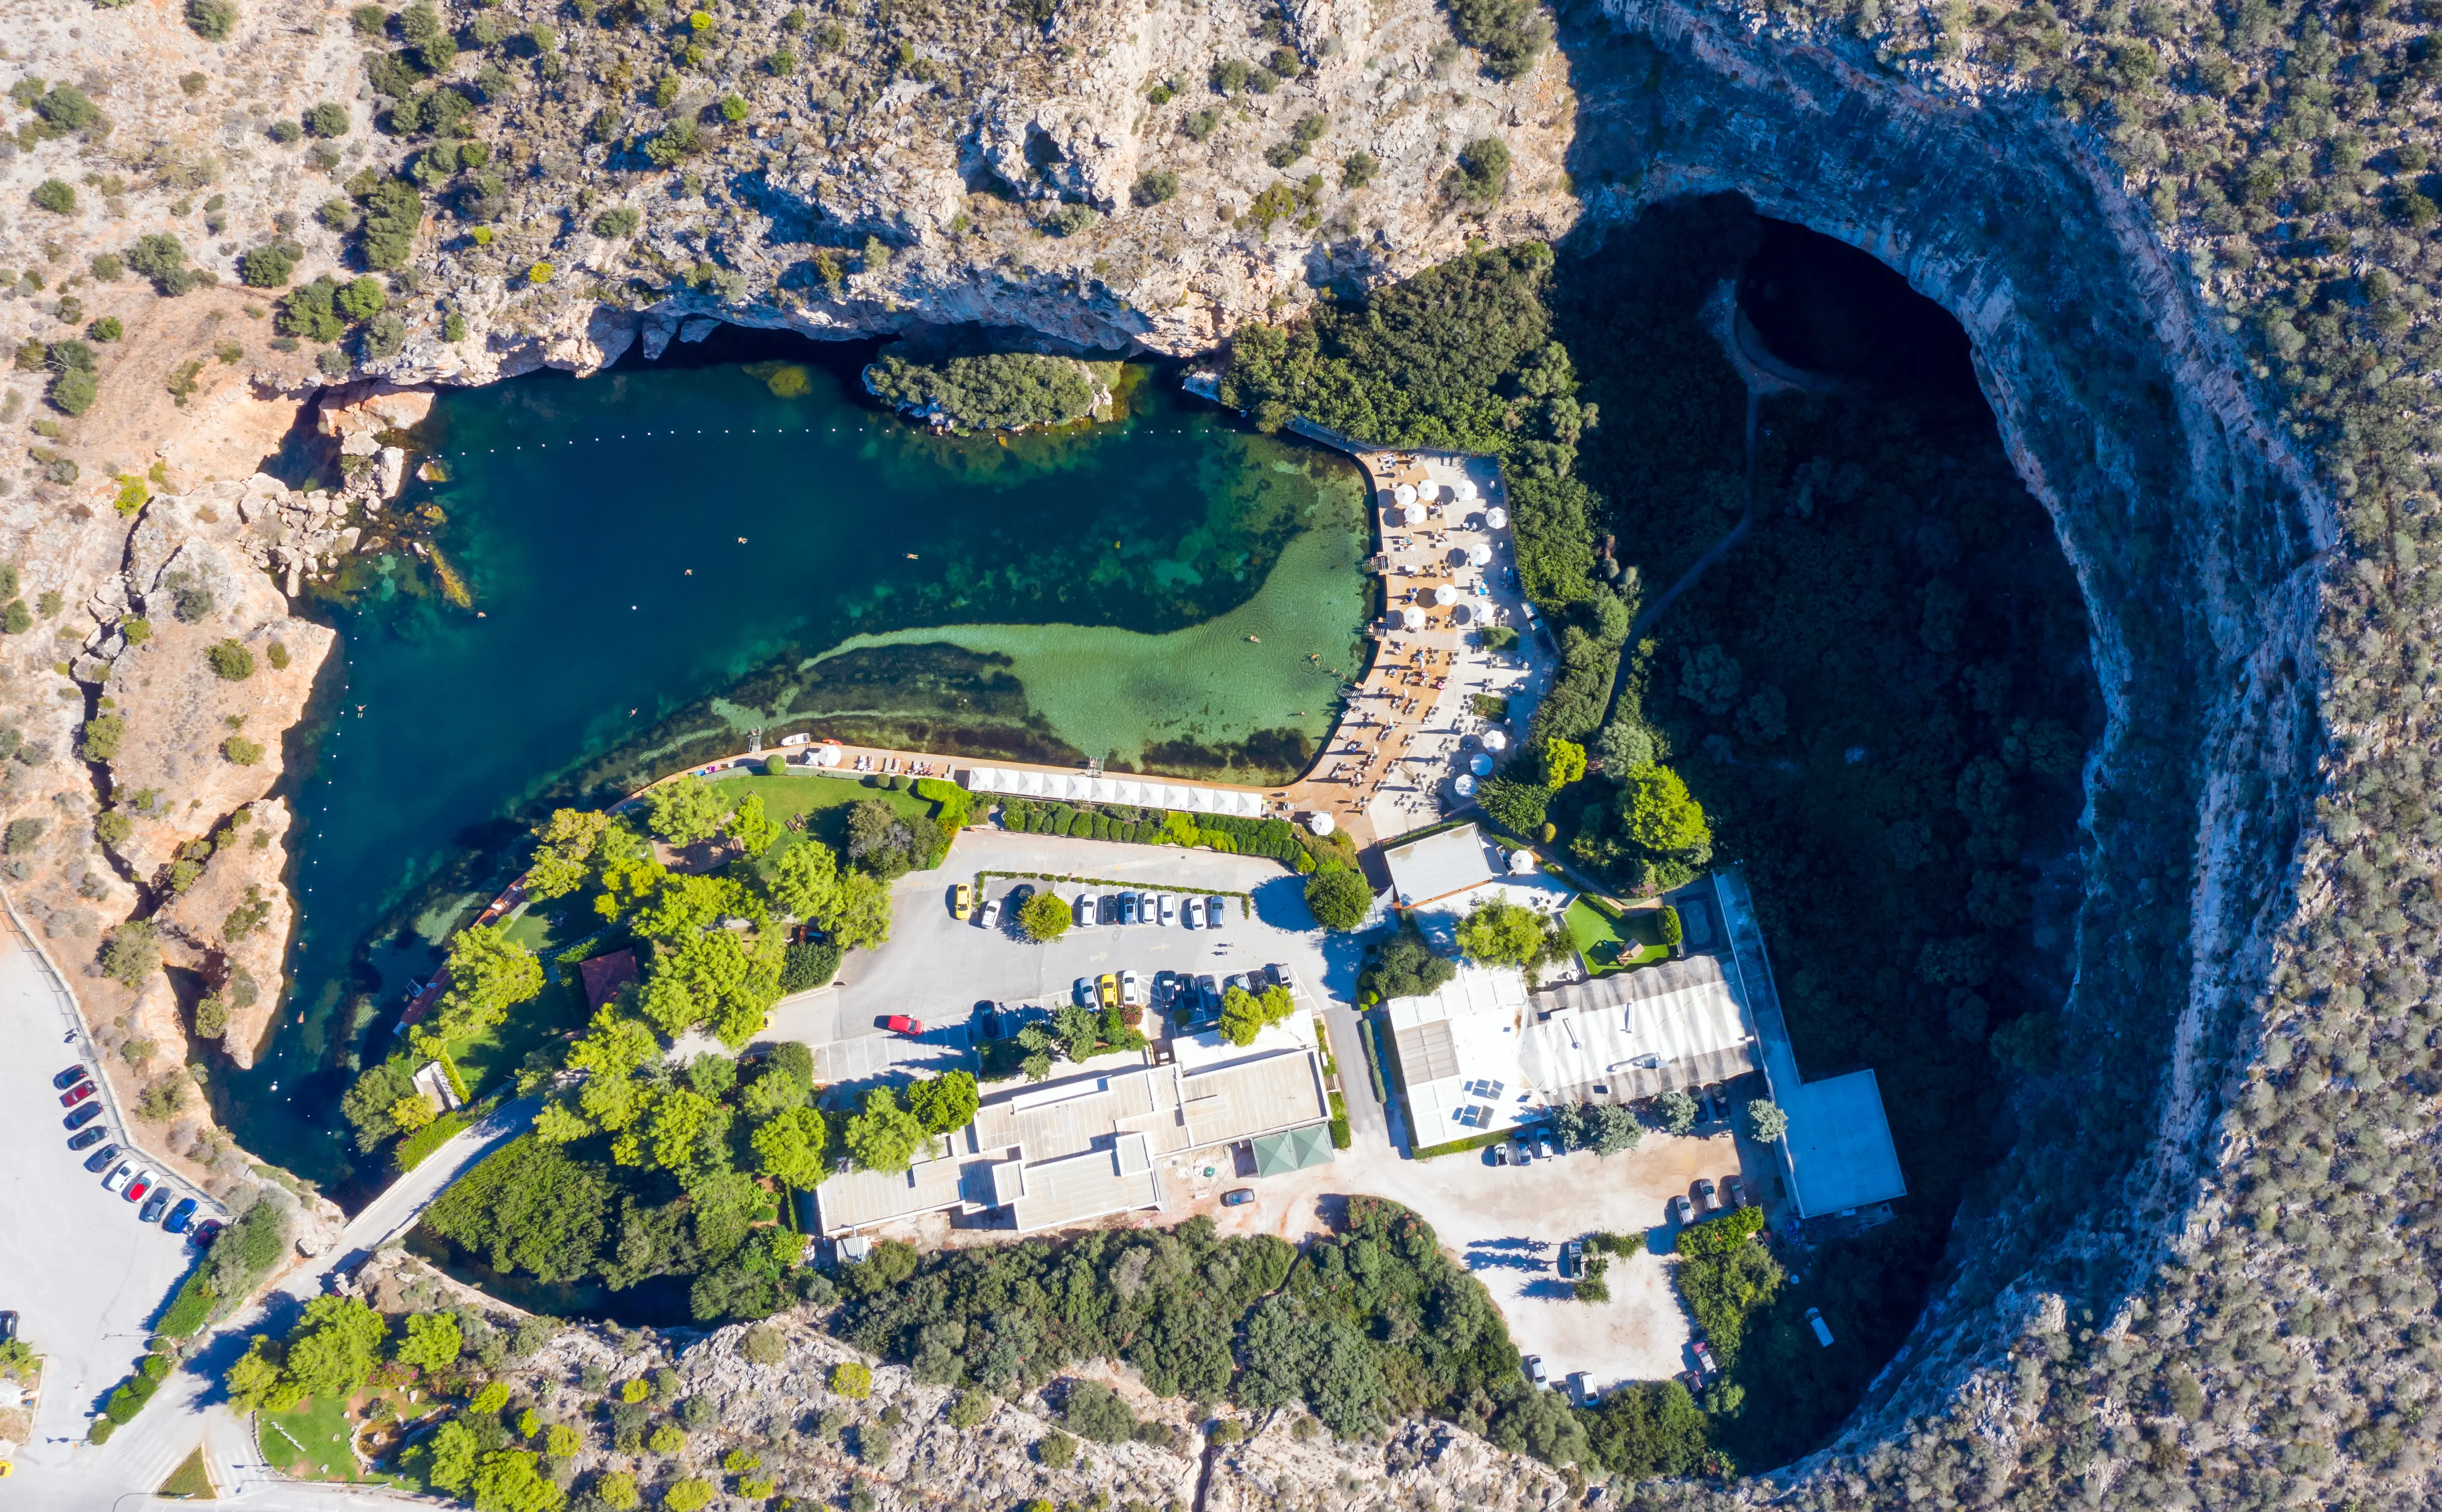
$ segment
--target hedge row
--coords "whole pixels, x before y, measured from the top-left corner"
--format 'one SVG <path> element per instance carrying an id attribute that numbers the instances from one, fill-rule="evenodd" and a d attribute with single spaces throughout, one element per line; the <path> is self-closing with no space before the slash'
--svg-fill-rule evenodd
<path id="1" fill-rule="evenodd" d="M 1254 855 L 1272 859 L 1299 873 L 1311 872 L 1317 865 L 1304 831 L 1285 818 L 1253 819 L 1115 805 L 1072 805 L 1005 797 L 1001 806 L 1003 827 L 1009 830 L 1133 843 L 1209 847 L 1218 852 Z"/>

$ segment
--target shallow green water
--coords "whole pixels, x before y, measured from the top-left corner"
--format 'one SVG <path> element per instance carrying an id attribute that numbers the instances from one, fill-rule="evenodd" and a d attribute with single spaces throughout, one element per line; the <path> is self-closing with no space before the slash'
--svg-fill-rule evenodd
<path id="1" fill-rule="evenodd" d="M 798 730 L 961 754 L 1061 759 L 1099 755 L 1121 766 L 1264 781 L 1291 775 L 1330 723 L 1340 677 L 1358 668 L 1365 519 L 1360 478 L 1342 458 L 1247 433 L 1154 380 L 1137 388 L 1128 418 L 1075 435 L 937 439 L 866 408 L 848 390 L 850 369 L 813 368 L 811 392 L 786 400 L 737 366 L 520 379 L 442 398 L 426 431 L 449 481 L 410 486 L 392 518 L 432 503 L 447 517 L 429 541 L 465 583 L 471 606 L 447 603 L 428 559 L 402 553 L 360 559 L 326 610 L 341 632 L 344 670 L 328 681 L 321 717 L 297 738 L 301 918 L 288 1006 L 258 1069 L 221 1078 L 222 1113 L 250 1148 L 326 1181 L 348 1170 L 337 1104 L 363 1028 L 386 1025 L 442 935 L 499 884 L 525 813 L 553 801 L 602 798 L 681 764 Z"/>

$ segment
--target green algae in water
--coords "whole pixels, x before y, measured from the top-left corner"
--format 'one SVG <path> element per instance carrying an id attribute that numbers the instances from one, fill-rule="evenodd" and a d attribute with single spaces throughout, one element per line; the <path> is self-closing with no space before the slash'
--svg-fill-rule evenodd
<path id="1" fill-rule="evenodd" d="M 1355 467 L 1322 451 L 1249 434 L 1155 380 L 1132 387 L 1126 417 L 1108 425 L 1018 437 L 935 437 L 863 405 L 829 364 L 809 363 L 809 392 L 787 398 L 739 367 L 622 371 L 582 381 L 546 373 L 440 397 L 425 431 L 448 481 L 416 484 L 380 518 L 386 532 L 432 503 L 445 515 L 429 539 L 463 577 L 473 610 L 449 605 L 429 560 L 406 553 L 355 559 L 319 610 L 343 635 L 293 774 L 300 917 L 288 998 L 255 1070 L 220 1067 L 212 1088 L 220 1112 L 248 1147 L 326 1183 L 353 1170 L 337 1105 L 368 1019 L 386 1021 L 435 961 L 429 944 L 504 881 L 535 809 L 556 800 L 593 801 L 698 756 L 738 750 L 749 727 L 902 736 L 926 749 L 978 756 L 1103 756 L 1179 773 L 1285 775 L 1329 725 L 1339 676 L 1355 668 L 1363 602 L 1364 501 Z"/>

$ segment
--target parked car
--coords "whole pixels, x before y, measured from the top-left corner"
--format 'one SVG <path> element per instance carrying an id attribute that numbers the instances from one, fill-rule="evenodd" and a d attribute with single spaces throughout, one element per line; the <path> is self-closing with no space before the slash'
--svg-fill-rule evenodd
<path id="1" fill-rule="evenodd" d="M 14 1311 L 0 1311 L 0 1344 L 10 1342 L 17 1337 L 18 1327 L 18 1314 Z"/>
<path id="2" fill-rule="evenodd" d="M 1002 903 L 997 900 L 988 900 L 982 908 L 978 922 L 980 928 L 989 929 L 997 927 Z"/>
<path id="3" fill-rule="evenodd" d="M 1104 1009 L 1115 1008 L 1121 1005 L 1121 986 L 1119 978 L 1115 974 L 1103 974 L 1097 979 L 1097 1005 Z"/>
<path id="4" fill-rule="evenodd" d="M 1294 994 L 1300 988 L 1293 970 L 1285 964 L 1274 963 L 1265 968 L 1265 972 L 1272 984 L 1289 991 Z"/>
<path id="5" fill-rule="evenodd" d="M 1184 927 L 1190 929 L 1198 928 L 1202 921 L 1203 900 L 1199 895 L 1190 894 L 1181 902 L 1181 920 Z"/>
<path id="6" fill-rule="evenodd" d="M 1707 1342 L 1698 1341 L 1692 1345 L 1692 1352 L 1701 1374 L 1708 1377 L 1720 1372 Z"/>
<path id="7" fill-rule="evenodd" d="M 1590 1373 L 1582 1371 L 1572 1372 L 1565 1379 L 1573 1403 L 1579 1406 L 1590 1406 L 1595 1398 L 1592 1389 Z"/>
<path id="8" fill-rule="evenodd" d="M 122 1153 L 119 1147 L 114 1143 L 105 1145 L 89 1156 L 83 1163 L 88 1172 L 99 1173 L 104 1171 Z"/>
<path id="9" fill-rule="evenodd" d="M 1524 1357 L 1522 1363 L 1522 1371 L 1529 1381 L 1538 1386 L 1542 1386 L 1546 1379 L 1541 1357 L 1530 1355 Z"/>
<path id="10" fill-rule="evenodd" d="M 131 1203 L 139 1202 L 153 1188 L 158 1178 L 148 1168 L 136 1172 L 120 1194 Z"/>
<path id="11" fill-rule="evenodd" d="M 73 1108 L 95 1095 L 97 1089 L 90 1081 L 78 1084 L 59 1099 L 61 1106 Z"/>
<path id="12" fill-rule="evenodd" d="M 1715 1184 L 1710 1178 L 1700 1178 L 1695 1185 L 1695 1193 L 1702 1211 L 1708 1216 L 1720 1211 L 1722 1207 Z"/>
<path id="13" fill-rule="evenodd" d="M 1140 1008 L 1147 1006 L 1147 998 L 1143 983 L 1137 974 L 1131 970 L 1123 970 L 1119 975 L 1120 999 L 1122 1006 Z"/>
<path id="14" fill-rule="evenodd" d="M 1583 1247 L 1579 1241 L 1571 1240 L 1564 1243 L 1561 1249 L 1559 1271 L 1563 1278 L 1580 1275 L 1583 1269 Z"/>
<path id="15" fill-rule="evenodd" d="M 1222 928 L 1225 915 L 1226 900 L 1216 896 L 1207 896 L 1206 901 L 1204 924 L 1207 929 L 1216 931 Z"/>
<path id="16" fill-rule="evenodd" d="M 103 1187 L 106 1192 L 117 1193 L 123 1190 L 135 1176 L 135 1169 L 131 1162 L 121 1162 L 104 1178 Z"/>
<path id="17" fill-rule="evenodd" d="M 1683 1194 L 1672 1197 L 1669 1204 L 1669 1210 L 1672 1220 L 1680 1226 L 1685 1227 L 1692 1223 L 1694 1216 L 1692 1207 L 1687 1196 Z"/>
<path id="18" fill-rule="evenodd" d="M 68 1139 L 67 1146 L 72 1151 L 82 1151 L 102 1141 L 107 1136 L 107 1127 L 93 1127 L 77 1134 Z"/>
<path id="19" fill-rule="evenodd" d="M 178 1233 L 186 1231 L 197 1208 L 197 1200 L 192 1197 L 181 1198 L 170 1211 L 162 1225 L 166 1232 Z"/>
<path id="20" fill-rule="evenodd" d="M 970 884 L 961 882 L 954 885 L 951 902 L 952 914 L 957 920 L 964 921 L 970 918 L 973 906 L 973 889 Z"/>
<path id="21" fill-rule="evenodd" d="M 52 1084 L 55 1089 L 64 1090 L 87 1078 L 88 1074 L 87 1069 L 81 1062 L 56 1074 L 52 1080 Z"/>
<path id="22" fill-rule="evenodd" d="M 208 1220 L 195 1227 L 189 1236 L 189 1242 L 198 1249 L 208 1249 L 223 1230 L 224 1227 L 218 1220 Z"/>
<path id="23" fill-rule="evenodd" d="M 1074 921 L 1080 927 L 1094 927 L 1098 922 L 1098 900 L 1092 895 L 1080 895 L 1076 902 L 1074 912 Z"/>
<path id="24" fill-rule="evenodd" d="M 1202 1014 L 1206 1016 L 1218 1015 L 1222 1000 L 1222 993 L 1215 976 L 1210 974 L 1197 975 L 1196 980 Z"/>
<path id="25" fill-rule="evenodd" d="M 1125 925 L 1134 925 L 1140 922 L 1141 907 L 1139 895 L 1132 891 L 1119 894 L 1119 923 Z"/>
<path id="26" fill-rule="evenodd" d="M 1157 901 L 1157 913 L 1158 923 L 1163 926 L 1171 926 L 1175 921 L 1177 910 L 1177 902 L 1175 898 L 1168 894 L 1161 894 Z"/>
<path id="27" fill-rule="evenodd" d="M 1834 1341 L 1833 1335 L 1821 1316 L 1818 1308 L 1810 1306 L 1804 1314 L 1805 1320 L 1816 1337 L 1821 1347 L 1830 1348 Z"/>
<path id="28" fill-rule="evenodd" d="M 1255 1192 L 1250 1188 L 1237 1188 L 1224 1193 L 1221 1200 L 1224 1207 L 1232 1207 L 1250 1204 L 1255 1198 Z"/>
<path id="29" fill-rule="evenodd" d="M 64 1127 L 71 1131 L 79 1129 L 100 1117 L 101 1113 L 101 1105 L 97 1102 L 90 1102 L 75 1110 L 63 1120 Z"/>
<path id="30" fill-rule="evenodd" d="M 1080 1006 L 1090 1008 L 1098 1006 L 1098 995 L 1095 977 L 1089 975 L 1077 978 L 1072 989 L 1075 1002 Z"/>
<path id="31" fill-rule="evenodd" d="M 1511 1162 L 1507 1142 L 1501 1142 L 1492 1146 L 1488 1152 L 1489 1162 L 1497 1167 L 1507 1167 Z"/>
<path id="32" fill-rule="evenodd" d="M 1514 1141 L 1517 1163 L 1521 1165 L 1531 1164 L 1533 1157 L 1533 1148 L 1528 1136 L 1522 1131 L 1515 1136 Z"/>
<path id="33" fill-rule="evenodd" d="M 155 1185 L 138 1211 L 139 1221 L 149 1226 L 160 1220 L 171 1200 L 171 1192 L 167 1187 Z"/>
<path id="34" fill-rule="evenodd" d="M 1745 1192 L 1741 1179 L 1735 1175 L 1723 1178 L 1722 1187 L 1725 1205 L 1733 1210 L 1746 1206 Z"/>
<path id="35" fill-rule="evenodd" d="M 904 1015 L 889 1015 L 884 1022 L 884 1027 L 888 1031 L 910 1037 L 920 1037 L 924 1031 L 924 1026 L 920 1020 Z"/>
<path id="36" fill-rule="evenodd" d="M 1548 1160 L 1556 1157 L 1556 1150 L 1549 1132 L 1538 1133 L 1536 1140 L 1538 1151 L 1541 1158 Z"/>

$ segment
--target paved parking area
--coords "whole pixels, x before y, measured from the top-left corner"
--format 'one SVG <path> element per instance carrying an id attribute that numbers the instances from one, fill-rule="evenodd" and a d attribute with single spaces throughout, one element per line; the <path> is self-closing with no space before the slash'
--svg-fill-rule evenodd
<path id="1" fill-rule="evenodd" d="M 895 1081 L 966 1063 L 972 1018 L 980 1003 L 1054 1005 L 1071 1001 L 1075 978 L 1132 968 L 1147 980 L 1163 970 L 1221 976 L 1278 962 L 1292 967 L 1314 1008 L 1322 1009 L 1325 993 L 1352 996 L 1359 949 L 1317 928 L 1303 902 L 1303 881 L 1269 860 L 1196 850 L 975 829 L 961 833 L 942 868 L 903 878 L 894 887 L 892 938 L 878 950 L 851 954 L 835 987 L 776 1004 L 765 1039 L 798 1039 L 814 1047 L 827 1080 L 843 1083 Z M 1110 878 L 1113 885 L 1089 888 L 1036 882 L 1072 899 L 1080 892 L 1193 887 L 1248 892 L 1255 900 L 1252 918 L 1233 899 L 1221 930 L 1144 924 L 1075 928 L 1048 945 L 1028 943 L 1005 917 L 993 931 L 951 917 L 950 887 L 985 870 Z M 1354 1065 L 1340 1058 L 1352 1102 L 1371 1102 L 1360 1054 Z M 917 1018 L 926 1027 L 914 1041 L 881 1028 L 891 1014 Z M 994 877 L 984 896 L 1004 899 L 1018 881 Z"/>
<path id="2" fill-rule="evenodd" d="M 64 1020 L 36 956 L 0 935 L 0 1043 L 9 1047 L 0 1064 L 0 1309 L 19 1312 L 21 1337 L 48 1357 L 33 1442 L 14 1457 L 31 1466 L 64 1464 L 84 1436 L 86 1414 L 143 1353 L 150 1321 L 191 1262 L 185 1239 L 139 1223 L 135 1206 L 102 1190 L 100 1177 L 82 1169 L 85 1155 L 68 1151 L 52 1075 L 79 1057 L 64 1041 Z M 173 1182 L 175 1196 L 194 1194 Z"/>

